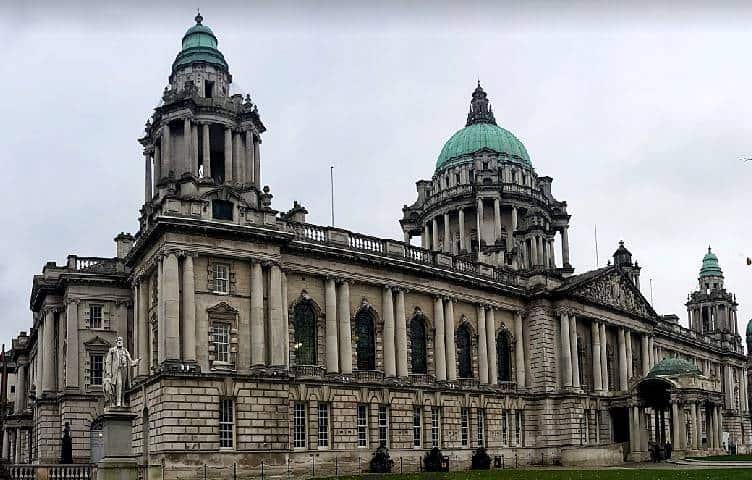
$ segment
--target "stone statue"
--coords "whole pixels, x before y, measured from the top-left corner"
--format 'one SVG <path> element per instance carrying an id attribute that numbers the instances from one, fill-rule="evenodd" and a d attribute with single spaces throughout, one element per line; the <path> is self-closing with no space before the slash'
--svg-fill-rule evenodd
<path id="1" fill-rule="evenodd" d="M 133 360 L 128 351 L 123 347 L 123 337 L 117 337 L 116 346 L 110 348 L 105 358 L 104 367 L 104 377 L 103 381 L 104 391 L 106 398 L 106 405 L 110 407 L 122 407 L 124 402 L 124 391 L 130 380 L 131 368 L 140 364 L 140 359 Z"/>

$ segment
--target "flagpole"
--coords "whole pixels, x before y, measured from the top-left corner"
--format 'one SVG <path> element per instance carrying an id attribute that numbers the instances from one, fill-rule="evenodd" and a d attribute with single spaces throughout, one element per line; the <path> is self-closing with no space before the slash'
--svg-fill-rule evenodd
<path id="1" fill-rule="evenodd" d="M 334 215 L 334 190 L 333 177 L 333 173 L 334 165 L 330 166 L 330 180 L 331 202 L 331 226 L 334 227 L 335 218 Z"/>

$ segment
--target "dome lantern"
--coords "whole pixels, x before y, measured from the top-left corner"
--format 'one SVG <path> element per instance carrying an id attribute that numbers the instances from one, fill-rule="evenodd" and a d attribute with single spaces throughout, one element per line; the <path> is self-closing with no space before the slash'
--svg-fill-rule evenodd
<path id="1" fill-rule="evenodd" d="M 703 258 L 699 276 L 701 277 L 723 277 L 723 274 L 719 264 L 717 256 L 711 251 L 710 245 L 707 252 Z"/>

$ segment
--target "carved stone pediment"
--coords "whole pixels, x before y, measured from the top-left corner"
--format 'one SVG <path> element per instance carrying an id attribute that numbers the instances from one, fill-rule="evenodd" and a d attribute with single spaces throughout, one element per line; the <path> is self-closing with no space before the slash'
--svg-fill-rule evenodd
<path id="1" fill-rule="evenodd" d="M 208 308 L 207 311 L 209 314 L 222 315 L 237 315 L 238 311 L 226 302 L 221 302 L 213 306 Z"/>
<path id="2" fill-rule="evenodd" d="M 569 290 L 571 295 L 585 299 L 593 303 L 615 308 L 643 318 L 655 317 L 656 315 L 649 303 L 627 277 L 622 274 L 619 270 L 613 269 L 591 279 Z"/>

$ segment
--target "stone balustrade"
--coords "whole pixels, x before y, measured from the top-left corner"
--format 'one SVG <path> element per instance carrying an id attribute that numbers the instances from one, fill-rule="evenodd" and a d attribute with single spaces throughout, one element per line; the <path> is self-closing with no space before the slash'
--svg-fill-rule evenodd
<path id="1" fill-rule="evenodd" d="M 95 472 L 95 466 L 90 464 L 70 465 L 23 464 L 25 465 L 10 465 L 6 467 L 10 480 L 89 480 L 96 477 Z"/>
<path id="2" fill-rule="evenodd" d="M 446 253 L 437 252 L 413 246 L 403 242 L 389 239 L 382 239 L 353 233 L 343 229 L 299 223 L 290 222 L 289 226 L 297 241 L 311 242 L 349 250 L 364 252 L 391 258 L 403 259 L 409 262 L 446 269 L 455 272 L 485 278 L 492 281 L 499 282 L 512 286 L 521 286 L 520 276 L 514 271 L 500 267 L 496 267 L 479 262 L 475 262 Z"/>

